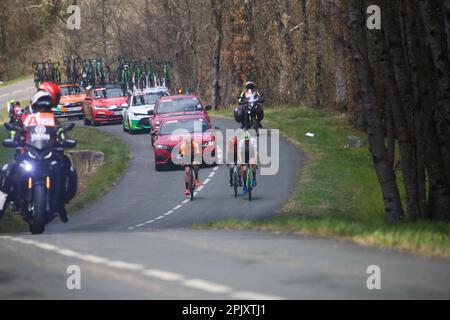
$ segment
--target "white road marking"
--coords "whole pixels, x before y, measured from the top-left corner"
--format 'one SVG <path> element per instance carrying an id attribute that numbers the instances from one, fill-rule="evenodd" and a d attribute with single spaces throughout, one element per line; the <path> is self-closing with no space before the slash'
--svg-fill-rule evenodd
<path id="1" fill-rule="evenodd" d="M 66 249 L 60 249 L 62 250 L 58 250 L 57 252 L 62 255 L 69 257 L 80 258 L 81 255 L 78 253 L 72 250 Z"/>
<path id="2" fill-rule="evenodd" d="M 225 293 L 229 293 L 231 290 L 231 288 L 227 286 L 219 284 L 214 283 L 200 279 L 189 279 L 191 280 L 187 280 L 183 281 L 183 285 L 187 286 L 188 287 L 197 289 L 209 292 L 222 294 Z"/>
<path id="3" fill-rule="evenodd" d="M 141 270 L 145 268 L 142 265 L 133 263 L 129 263 L 124 261 L 116 260 L 118 261 L 107 261 L 106 264 L 107 265 L 111 267 L 122 269 L 131 270 Z"/>
<path id="4" fill-rule="evenodd" d="M 160 279 L 160 280 L 173 281 L 180 281 L 184 279 L 184 276 L 179 274 L 162 270 L 152 269 L 148 269 L 143 271 L 144 275 Z"/>
<path id="5" fill-rule="evenodd" d="M 148 224 L 150 224 L 158 220 L 160 220 L 168 216 L 174 212 L 175 211 L 180 209 L 184 205 L 190 202 L 190 198 L 186 198 L 188 199 L 185 199 L 179 204 L 164 214 L 158 217 L 136 225 L 128 227 L 128 230 L 132 230 L 143 227 L 144 226 Z M 200 191 L 202 191 L 205 187 L 205 185 L 209 183 L 214 176 L 216 172 L 219 168 L 219 166 L 217 166 L 212 169 L 213 170 L 209 173 L 208 178 L 205 179 L 200 187 L 198 187 L 194 193 L 194 197 L 196 197 Z"/>
<path id="6" fill-rule="evenodd" d="M 87 254 L 89 255 L 84 255 L 80 256 L 80 260 L 81 259 L 88 262 L 100 264 L 106 264 L 109 260 L 105 258 L 94 255 L 93 255 Z"/>
<path id="7" fill-rule="evenodd" d="M 263 300 L 284 299 L 278 296 L 254 292 L 248 291 L 236 291 L 227 285 L 211 282 L 207 280 L 196 278 L 190 279 L 181 274 L 176 273 L 169 271 L 157 269 L 150 269 L 146 268 L 141 264 L 118 260 L 112 260 L 108 258 L 89 254 L 85 254 L 72 250 L 64 248 L 60 248 L 53 244 L 11 236 L 0 236 L 0 239 L 21 243 L 25 245 L 31 245 L 37 248 L 45 250 L 61 255 L 91 263 L 100 264 L 112 268 L 126 270 L 132 272 L 138 271 L 146 276 L 155 278 L 164 281 L 173 282 L 177 282 L 186 287 L 211 293 L 218 294 L 226 294 L 235 299 Z"/>
<path id="8" fill-rule="evenodd" d="M 36 243 L 35 245 L 39 248 L 50 251 L 56 251 L 60 249 L 56 246 L 48 243 Z"/>

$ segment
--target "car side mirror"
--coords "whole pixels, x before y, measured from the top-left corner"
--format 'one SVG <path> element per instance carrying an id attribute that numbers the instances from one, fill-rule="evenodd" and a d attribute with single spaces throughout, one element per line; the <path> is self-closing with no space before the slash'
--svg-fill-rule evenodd
<path id="1" fill-rule="evenodd" d="M 211 105 L 207 105 L 203 108 L 207 111 L 208 111 L 212 109 L 212 106 Z"/>
<path id="2" fill-rule="evenodd" d="M 154 111 L 152 110 L 148 110 L 147 113 L 149 115 L 153 115 Z"/>

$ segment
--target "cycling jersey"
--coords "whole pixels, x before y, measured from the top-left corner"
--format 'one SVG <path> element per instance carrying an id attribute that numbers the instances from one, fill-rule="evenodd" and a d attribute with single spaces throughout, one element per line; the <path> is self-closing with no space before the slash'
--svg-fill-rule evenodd
<path id="1" fill-rule="evenodd" d="M 194 160 L 196 155 L 200 155 L 201 157 L 201 149 L 199 144 L 194 141 L 193 140 L 191 146 L 190 146 L 185 142 L 184 141 L 180 147 L 180 149 L 179 153 L 181 157 L 184 157 L 185 154 L 191 154 L 191 155 L 191 159 Z M 192 155 L 191 152 L 193 149 L 193 153 Z M 190 148 L 190 149 L 187 148 L 191 147 Z"/>
<path id="2" fill-rule="evenodd" d="M 235 144 L 232 137 L 228 142 L 226 146 L 226 148 L 227 158 L 225 159 L 229 164 L 234 163 L 236 163 L 238 159 L 237 160 L 238 154 L 238 147 L 237 140 Z"/>
<path id="3" fill-rule="evenodd" d="M 257 160 L 257 143 L 256 139 L 252 138 L 250 138 L 247 144 L 245 140 L 241 140 L 239 143 L 239 158 L 240 162 L 246 164 L 244 163 L 256 164 Z"/>

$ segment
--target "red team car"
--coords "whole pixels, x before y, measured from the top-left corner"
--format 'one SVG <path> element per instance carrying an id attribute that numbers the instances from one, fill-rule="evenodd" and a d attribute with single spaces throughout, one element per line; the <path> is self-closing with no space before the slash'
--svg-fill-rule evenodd
<path id="1" fill-rule="evenodd" d="M 115 122 L 122 122 L 122 108 L 127 105 L 128 96 L 119 85 L 108 85 L 106 86 L 96 87 L 90 88 L 87 92 L 86 97 L 83 103 L 83 117 L 85 126 L 91 124 L 95 126 L 102 123 Z"/>
<path id="2" fill-rule="evenodd" d="M 159 172 L 163 167 L 172 165 L 171 157 L 171 153 L 174 147 L 182 142 L 185 136 L 189 135 L 202 146 L 203 157 L 203 161 L 210 164 L 214 164 L 216 153 L 216 144 L 214 130 L 211 126 L 209 118 L 201 114 L 184 115 L 174 116 L 160 123 L 159 133 L 154 142 L 154 149 L 155 169 Z M 176 130 L 184 130 L 184 134 L 177 133 Z"/>
<path id="3" fill-rule="evenodd" d="M 152 114 L 150 119 L 152 128 L 152 145 L 157 137 L 162 122 L 175 116 L 187 115 L 199 115 L 204 117 L 209 123 L 210 121 L 207 111 L 211 109 L 210 105 L 203 106 L 198 96 L 194 95 L 180 95 L 176 96 L 171 96 L 161 97 L 157 100 Z"/>

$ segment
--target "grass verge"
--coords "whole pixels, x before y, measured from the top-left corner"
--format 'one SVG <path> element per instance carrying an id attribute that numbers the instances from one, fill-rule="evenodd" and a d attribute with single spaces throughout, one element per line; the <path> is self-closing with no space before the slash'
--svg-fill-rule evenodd
<path id="1" fill-rule="evenodd" d="M 266 230 L 281 231 L 323 236 L 349 240 L 362 244 L 397 249 L 427 256 L 437 256 L 450 258 L 450 224 L 424 221 L 416 223 L 390 224 L 385 220 L 382 197 L 370 154 L 367 148 L 351 149 L 346 147 L 346 136 L 351 135 L 359 136 L 367 146 L 367 135 L 349 126 L 346 116 L 324 108 L 273 108 L 265 110 L 265 124 L 273 128 L 279 128 L 281 133 L 300 146 L 305 151 L 307 158 L 300 172 L 297 185 L 290 199 L 273 219 L 262 221 L 243 221 L 232 219 L 215 223 L 193 225 L 197 228 Z M 211 116 L 232 116 L 232 110 L 211 111 Z M 314 138 L 305 137 L 307 131 L 315 134 Z"/>
<path id="2" fill-rule="evenodd" d="M 77 141 L 77 150 L 97 150 L 102 151 L 105 155 L 105 164 L 83 185 L 79 186 L 79 191 L 77 195 L 67 207 L 68 211 L 72 213 L 85 207 L 98 199 L 111 188 L 120 177 L 126 168 L 130 157 L 129 149 L 125 143 L 118 137 L 98 129 L 78 126 L 71 132 L 70 136 Z M 27 224 L 23 223 L 19 215 L 13 215 L 7 212 L 0 222 L 0 232 L 19 232 L 27 230 Z M 14 150 L 4 148 L 0 145 L 0 164 L 4 164 L 12 159 Z M 0 130 L 0 138 L 3 139 L 8 132 L 2 127 Z"/>
<path id="3" fill-rule="evenodd" d="M 23 75 L 11 80 L 6 81 L 2 83 L 0 83 L 0 87 L 2 87 L 16 83 L 20 81 L 28 79 L 33 78 L 33 75 L 31 74 L 25 74 L 27 75 Z"/>

